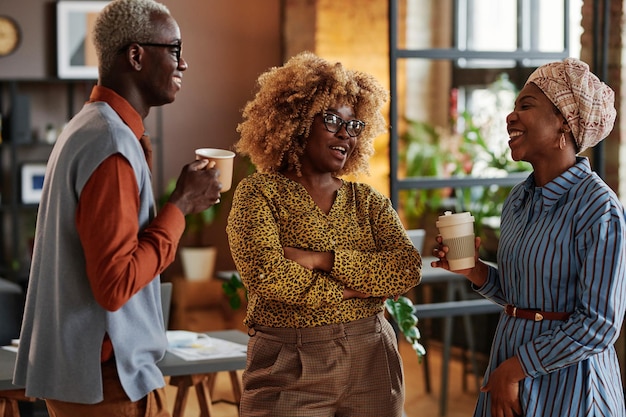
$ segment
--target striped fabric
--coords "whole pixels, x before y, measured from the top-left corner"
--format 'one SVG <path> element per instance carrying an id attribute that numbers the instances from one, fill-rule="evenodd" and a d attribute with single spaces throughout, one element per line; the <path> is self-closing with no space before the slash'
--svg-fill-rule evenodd
<path id="1" fill-rule="evenodd" d="M 506 201 L 502 215 L 500 244 L 498 254 L 498 270 L 491 267 L 487 283 L 477 291 L 501 304 L 509 303 L 521 308 L 558 312 L 574 312 L 567 321 L 547 321 L 536 322 L 502 315 L 497 328 L 486 378 L 502 362 L 513 355 L 517 355 L 528 377 L 520 383 L 520 397 L 525 416 L 559 417 L 590 416 L 626 416 L 620 369 L 613 344 L 619 335 L 626 309 L 626 229 L 624 209 L 614 193 L 591 169 L 587 159 L 579 157 L 576 164 L 544 187 L 535 187 L 532 175 L 523 183 L 515 187 Z M 474 416 L 491 416 L 489 394 L 481 393 Z"/>

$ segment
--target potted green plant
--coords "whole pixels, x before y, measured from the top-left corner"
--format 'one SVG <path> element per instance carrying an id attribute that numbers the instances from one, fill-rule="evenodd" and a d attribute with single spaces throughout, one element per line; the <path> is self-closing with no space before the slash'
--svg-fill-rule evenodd
<path id="1" fill-rule="evenodd" d="M 188 280 L 198 280 L 209 279 L 213 274 L 217 256 L 217 248 L 209 244 L 206 240 L 206 229 L 215 221 L 219 205 L 215 205 L 199 213 L 188 214 L 185 218 L 186 224 L 179 246 L 179 253 L 184 275 Z M 161 206 L 165 204 L 176 187 L 176 178 L 169 181 L 164 194 L 161 196 Z"/>
<path id="2" fill-rule="evenodd" d="M 247 298 L 247 292 L 240 278 L 239 274 L 233 273 L 230 278 L 222 284 L 222 288 L 224 292 L 228 299 L 230 307 L 234 310 L 238 310 L 243 304 L 243 299 Z"/>

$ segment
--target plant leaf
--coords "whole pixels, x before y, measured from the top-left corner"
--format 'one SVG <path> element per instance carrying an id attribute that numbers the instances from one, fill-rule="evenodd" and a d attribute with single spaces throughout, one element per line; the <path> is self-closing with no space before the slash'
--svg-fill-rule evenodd
<path id="1" fill-rule="evenodd" d="M 414 312 L 413 303 L 408 297 L 401 296 L 396 300 L 390 298 L 385 300 L 385 307 L 391 316 L 398 325 L 399 329 L 415 351 L 421 364 L 421 357 L 426 353 L 425 349 L 418 341 L 421 336 L 417 327 L 418 319 Z"/>

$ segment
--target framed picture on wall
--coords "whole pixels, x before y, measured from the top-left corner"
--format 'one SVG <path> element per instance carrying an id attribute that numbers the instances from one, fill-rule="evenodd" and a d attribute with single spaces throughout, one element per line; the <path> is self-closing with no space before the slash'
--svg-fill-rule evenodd
<path id="1" fill-rule="evenodd" d="M 38 204 L 41 200 L 46 164 L 45 162 L 28 162 L 22 164 L 20 168 L 21 184 L 21 200 L 23 204 Z"/>
<path id="2" fill-rule="evenodd" d="M 57 17 L 56 21 L 57 27 L 57 67 L 58 77 L 64 79 L 97 79 L 98 75 L 96 54 L 91 37 L 92 29 L 97 15 L 109 1 L 62 1 L 57 1 Z"/>

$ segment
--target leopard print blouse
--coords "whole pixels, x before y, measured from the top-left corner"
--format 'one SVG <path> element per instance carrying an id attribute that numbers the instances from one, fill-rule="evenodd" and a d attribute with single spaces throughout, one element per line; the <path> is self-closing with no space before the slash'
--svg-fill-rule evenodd
<path id="1" fill-rule="evenodd" d="M 385 296 L 404 294 L 421 280 L 421 257 L 407 236 L 398 216 L 391 204 L 390 200 L 366 184 L 344 181 L 328 214 L 319 209 L 302 185 L 279 174 L 267 174 L 255 173 L 240 182 L 235 192 L 228 220 L 227 231 L 233 259 L 248 293 L 248 306 L 245 324 L 251 328 L 254 324 L 272 327 L 289 327 L 300 328 L 347 322 L 375 315 L 383 309 Z M 335 255 L 334 267 L 330 273 L 307 269 L 283 256 L 284 246 L 308 249 L 314 251 L 333 251 Z M 371 298 L 341 300 L 344 286 L 373 295 Z"/>

